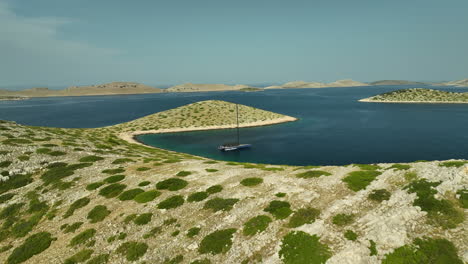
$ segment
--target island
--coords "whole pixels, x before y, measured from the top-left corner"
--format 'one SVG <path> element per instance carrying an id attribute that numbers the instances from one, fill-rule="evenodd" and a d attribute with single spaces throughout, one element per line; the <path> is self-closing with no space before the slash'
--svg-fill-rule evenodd
<path id="1" fill-rule="evenodd" d="M 202 101 L 108 127 L 80 129 L 26 126 L 9 121 L 0 121 L 0 257 L 0 262 L 9 264 L 32 263 L 295 263 L 299 260 L 316 259 L 323 263 L 345 263 L 356 260 L 365 263 L 404 263 L 408 260 L 424 263 L 428 259 L 446 263 L 462 264 L 467 261 L 466 224 L 468 193 L 465 180 L 468 174 L 468 160 L 454 160 L 391 164 L 353 164 L 345 166 L 289 166 L 219 161 L 144 145 L 122 136 L 138 133 L 156 133 L 233 127 L 233 103 L 218 101 Z M 293 117 L 240 105 L 241 126 L 265 125 L 293 121 Z"/>
<path id="2" fill-rule="evenodd" d="M 385 93 L 359 100 L 361 102 L 391 103 L 468 103 L 468 92 L 461 93 L 445 91 L 431 89 L 419 88 L 413 88 L 409 89 L 403 89 Z"/>
<path id="3" fill-rule="evenodd" d="M 236 91 L 249 88 L 254 88 L 246 85 L 237 85 L 215 84 L 199 84 L 189 83 L 185 83 L 183 84 L 182 84 L 170 87 L 165 90 L 167 92 L 203 92 L 224 91 Z"/>
<path id="4" fill-rule="evenodd" d="M 347 79 L 345 80 L 340 80 L 333 82 L 330 83 L 314 82 L 296 81 L 285 83 L 286 84 L 265 87 L 265 89 L 277 89 L 298 88 L 319 88 L 340 87 L 348 87 L 365 86 L 369 86 L 369 84 L 364 83 L 355 81 L 353 80 Z"/>
<path id="5" fill-rule="evenodd" d="M 29 99 L 29 97 L 19 96 L 0 96 L 0 101 L 10 101 L 25 100 Z"/>
<path id="6" fill-rule="evenodd" d="M 418 82 L 402 80 L 379 80 L 381 81 L 377 81 L 369 83 L 371 85 L 375 86 L 380 85 L 384 86 L 403 85 L 425 85 L 430 83 L 420 82 Z"/>
<path id="7" fill-rule="evenodd" d="M 446 82 L 433 84 L 436 85 L 446 86 L 463 87 L 468 87 L 468 79 L 463 79 L 461 80 Z"/>

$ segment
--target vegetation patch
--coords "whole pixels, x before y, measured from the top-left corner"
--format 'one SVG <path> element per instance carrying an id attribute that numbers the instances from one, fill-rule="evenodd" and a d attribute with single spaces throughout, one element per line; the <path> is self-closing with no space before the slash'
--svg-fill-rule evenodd
<path id="1" fill-rule="evenodd" d="M 83 262 L 89 259 L 93 253 L 94 251 L 90 249 L 85 249 L 78 252 L 69 258 L 64 261 L 64 264 L 74 264 Z"/>
<path id="2" fill-rule="evenodd" d="M 33 181 L 32 179 L 32 175 L 28 174 L 18 174 L 11 177 L 10 177 L 8 181 L 2 182 L 2 184 L 0 184 L 0 194 L 2 194 L 11 190 L 17 189 L 25 186 L 29 184 Z"/>
<path id="3" fill-rule="evenodd" d="M 125 191 L 118 196 L 119 200 L 124 201 L 128 200 L 132 200 L 139 194 L 144 192 L 145 191 L 139 188 L 134 188 L 136 189 L 132 189 Z"/>
<path id="4" fill-rule="evenodd" d="M 181 171 L 177 173 L 176 176 L 183 177 L 185 177 L 193 173 L 189 171 Z"/>
<path id="5" fill-rule="evenodd" d="M 424 238 L 422 239 L 418 238 L 413 241 L 413 244 L 400 247 L 396 249 L 391 253 L 386 255 L 381 264 L 411 263 L 438 263 L 463 264 L 463 261 L 459 258 L 456 247 L 449 241 L 445 239 Z"/>
<path id="6" fill-rule="evenodd" d="M 372 200 L 379 202 L 381 202 L 385 200 L 389 200 L 391 195 L 391 193 L 385 189 L 375 189 L 377 190 L 373 190 L 368 196 L 369 199 Z"/>
<path id="7" fill-rule="evenodd" d="M 286 218 L 292 213 L 291 206 L 288 202 L 284 201 L 273 200 L 275 201 L 271 201 L 268 207 L 264 209 L 265 212 L 269 212 L 270 213 L 277 219 L 284 219 Z"/>
<path id="8" fill-rule="evenodd" d="M 4 168 L 8 167 L 13 163 L 10 161 L 3 161 L 1 162 L 0 163 L 0 168 Z"/>
<path id="9" fill-rule="evenodd" d="M 400 164 L 395 164 L 393 165 L 387 169 L 403 170 L 407 170 L 411 168 L 411 166 L 410 165 Z"/>
<path id="10" fill-rule="evenodd" d="M 468 163 L 467 161 L 445 161 L 447 162 L 443 162 L 439 164 L 439 166 L 444 167 L 457 167 L 455 168 L 461 167 L 466 164 Z"/>
<path id="11" fill-rule="evenodd" d="M 135 161 L 129 158 L 120 158 L 115 160 L 111 163 L 114 164 L 122 164 L 130 162 L 135 162 Z"/>
<path id="12" fill-rule="evenodd" d="M 228 252 L 232 245 L 232 239 L 233 235 L 236 231 L 236 229 L 232 228 L 230 229 L 218 230 L 204 237 L 200 244 L 198 251 L 202 254 L 210 253 L 214 255 Z"/>
<path id="13" fill-rule="evenodd" d="M 4 202 L 8 201 L 13 198 L 15 194 L 13 193 L 6 193 L 8 194 L 0 195 L 0 204 L 4 203 Z"/>
<path id="14" fill-rule="evenodd" d="M 376 244 L 373 240 L 369 240 L 370 244 L 369 248 L 370 252 L 370 256 L 374 256 L 378 254 L 377 247 L 376 249 Z"/>
<path id="15" fill-rule="evenodd" d="M 36 255 L 41 253 L 45 250 L 49 248 L 51 243 L 54 239 L 49 232 L 41 232 L 30 236 L 26 239 L 22 245 L 14 249 L 10 256 L 8 257 L 7 262 L 9 264 L 14 264 L 21 263 Z"/>
<path id="16" fill-rule="evenodd" d="M 351 224 L 354 220 L 354 214 L 345 214 L 341 213 L 343 214 L 338 214 L 333 217 L 332 219 L 332 223 L 338 226 L 345 226 Z"/>
<path id="17" fill-rule="evenodd" d="M 188 202 L 198 202 L 203 200 L 207 198 L 209 194 L 206 192 L 196 192 L 191 194 L 190 194 L 187 199 Z"/>
<path id="18" fill-rule="evenodd" d="M 108 177 L 103 180 L 106 183 L 115 183 L 120 181 L 124 179 L 125 177 L 125 175 L 113 175 Z"/>
<path id="19" fill-rule="evenodd" d="M 242 180 L 241 180 L 240 184 L 246 186 L 255 186 L 260 184 L 263 183 L 263 179 L 261 178 L 256 177 L 252 177 L 250 178 L 246 178 Z"/>
<path id="20" fill-rule="evenodd" d="M 104 264 L 108 263 L 109 259 L 109 254 L 100 254 L 90 259 L 86 264 Z"/>
<path id="21" fill-rule="evenodd" d="M 321 176 L 328 176 L 332 175 L 331 173 L 323 171 L 317 170 L 311 170 L 302 173 L 296 174 L 296 177 L 301 178 L 307 179 L 310 178 L 317 178 Z"/>
<path id="22" fill-rule="evenodd" d="M 342 180 L 346 183 L 347 183 L 349 189 L 353 190 L 354 191 L 358 191 L 364 189 L 374 180 L 381 174 L 381 172 L 369 170 L 365 170 L 367 171 L 355 171 L 348 174 L 349 175 Z"/>
<path id="23" fill-rule="evenodd" d="M 381 169 L 381 167 L 377 165 L 371 164 L 353 164 L 353 165 L 358 167 L 362 170 L 376 170 Z"/>
<path id="24" fill-rule="evenodd" d="M 216 172 L 219 170 L 215 169 L 204 169 L 208 172 Z"/>
<path id="25" fill-rule="evenodd" d="M 188 182 L 182 179 L 176 178 L 171 178 L 159 182 L 156 184 L 156 188 L 159 190 L 163 190 L 176 191 L 185 188 L 188 184 Z"/>
<path id="26" fill-rule="evenodd" d="M 289 227 L 294 228 L 301 226 L 305 224 L 309 224 L 315 221 L 315 220 L 320 214 L 320 210 L 310 207 L 306 207 L 308 208 L 302 208 L 293 213 L 288 224 Z"/>
<path id="27" fill-rule="evenodd" d="M 143 187 L 148 185 L 152 183 L 149 181 L 143 181 L 144 182 L 140 182 L 138 185 L 138 186 Z"/>
<path id="28" fill-rule="evenodd" d="M 133 199 L 135 201 L 139 203 L 146 203 L 152 201 L 157 197 L 161 195 L 161 192 L 160 192 L 156 190 L 148 190 L 150 191 L 143 192 L 136 195 Z"/>
<path id="29" fill-rule="evenodd" d="M 103 188 L 99 191 L 99 195 L 103 196 L 107 198 L 112 198 L 118 196 L 126 187 L 126 185 L 117 183 L 113 183 Z"/>
<path id="30" fill-rule="evenodd" d="M 217 197 L 207 201 L 204 206 L 204 209 L 210 209 L 214 211 L 214 212 L 221 211 L 230 211 L 233 207 L 239 200 L 240 199 L 231 198 L 225 199 Z"/>
<path id="31" fill-rule="evenodd" d="M 346 230 L 345 234 L 344 232 L 344 237 L 349 240 L 354 241 L 357 239 L 358 235 L 354 232 L 351 230 Z"/>
<path id="32" fill-rule="evenodd" d="M 275 196 L 281 198 L 286 196 L 286 193 L 280 192 L 279 192 L 275 194 Z"/>
<path id="33" fill-rule="evenodd" d="M 224 189 L 223 188 L 221 185 L 214 185 L 212 186 L 208 188 L 207 188 L 206 192 L 210 194 L 212 194 L 220 192 Z"/>
<path id="34" fill-rule="evenodd" d="M 90 223 L 94 223 L 99 222 L 105 219 L 105 218 L 112 212 L 108 210 L 106 206 L 102 205 L 96 205 L 88 214 L 87 219 L 91 220 L 90 221 Z"/>
<path id="35" fill-rule="evenodd" d="M 191 238 L 199 234 L 200 230 L 202 229 L 198 227 L 192 227 L 194 228 L 190 228 L 187 232 L 187 237 Z"/>
<path id="36" fill-rule="evenodd" d="M 184 204 L 184 197 L 180 195 L 176 195 L 168 198 L 159 203 L 157 206 L 160 209 L 170 209 L 178 207 Z"/>
<path id="37" fill-rule="evenodd" d="M 243 233 L 244 235 L 248 236 L 252 236 L 258 233 L 260 233 L 264 231 L 269 225 L 272 221 L 272 220 L 269 216 L 265 215 L 261 215 L 254 217 L 249 220 L 244 224 Z"/>
<path id="38" fill-rule="evenodd" d="M 146 167 L 140 167 L 135 170 L 141 172 L 143 171 L 147 171 L 151 169 L 152 168 Z"/>
<path id="39" fill-rule="evenodd" d="M 319 242 L 319 237 L 315 235 L 310 235 L 304 232 L 300 231 L 294 231 L 289 233 L 283 238 L 281 248 L 279 252 L 279 255 L 284 264 L 321 264 L 326 262 L 332 255 L 328 246 Z"/>
<path id="40" fill-rule="evenodd" d="M 144 213 L 139 215 L 134 219 L 134 223 L 137 225 L 145 225 L 149 223 L 151 221 L 153 213 Z"/>
<path id="41" fill-rule="evenodd" d="M 97 182 L 89 184 L 86 186 L 86 190 L 90 191 L 93 190 L 94 190 L 100 187 L 106 183 L 103 182 Z"/>
<path id="42" fill-rule="evenodd" d="M 104 158 L 99 156 L 91 155 L 90 156 L 86 156 L 79 159 L 80 162 L 94 162 L 102 160 L 104 160 Z"/>
<path id="43" fill-rule="evenodd" d="M 75 231 L 84 223 L 82 222 L 76 222 L 70 225 L 65 226 L 64 231 L 64 233 L 76 232 Z"/>
<path id="44" fill-rule="evenodd" d="M 147 251 L 148 247 L 147 243 L 131 241 L 130 242 L 126 242 L 121 245 L 117 248 L 116 252 L 125 256 L 128 261 L 135 261 L 142 257 Z"/>
<path id="45" fill-rule="evenodd" d="M 69 216 L 73 215 L 74 211 L 85 206 L 89 204 L 90 200 L 88 197 L 84 197 L 82 198 L 81 198 L 72 203 L 69 208 L 66 212 L 63 217 L 66 218 L 71 217 Z"/>
<path id="46" fill-rule="evenodd" d="M 84 231 L 77 235 L 71 240 L 69 245 L 71 246 L 75 246 L 80 245 L 85 243 L 92 238 L 93 238 L 96 232 L 96 230 L 94 229 L 88 229 Z"/>
<path id="47" fill-rule="evenodd" d="M 465 209 L 467 209 L 468 207 L 468 189 L 462 189 L 458 191 L 457 192 L 458 199 L 460 202 L 461 206 Z"/>
<path id="48" fill-rule="evenodd" d="M 102 171 L 102 173 L 109 174 L 114 174 L 123 173 L 125 170 L 122 168 L 117 168 L 115 169 L 106 169 Z"/>

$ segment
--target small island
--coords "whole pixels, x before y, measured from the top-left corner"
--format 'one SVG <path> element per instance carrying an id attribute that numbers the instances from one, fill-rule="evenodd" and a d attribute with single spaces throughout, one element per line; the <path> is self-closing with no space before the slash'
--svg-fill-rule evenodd
<path id="1" fill-rule="evenodd" d="M 19 96 L 0 96 L 0 101 L 10 101 L 25 100 L 29 99 L 29 97 Z"/>
<path id="2" fill-rule="evenodd" d="M 419 88 L 413 88 L 409 89 L 403 89 L 385 93 L 367 98 L 359 100 L 361 102 L 367 102 L 390 103 L 468 103 L 468 92 L 463 93 L 442 91 L 438 90 Z"/>

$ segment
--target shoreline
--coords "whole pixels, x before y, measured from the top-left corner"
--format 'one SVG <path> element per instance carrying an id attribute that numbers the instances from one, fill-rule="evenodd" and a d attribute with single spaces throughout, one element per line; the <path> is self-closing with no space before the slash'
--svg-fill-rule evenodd
<path id="1" fill-rule="evenodd" d="M 375 100 L 371 100 L 368 98 L 363 99 L 358 100 L 359 102 L 374 103 L 398 103 L 417 104 L 422 104 L 426 103 L 435 104 L 468 104 L 468 102 L 464 101 L 391 101 Z"/>
<path id="2" fill-rule="evenodd" d="M 136 139 L 136 136 L 147 134 L 154 134 L 171 133 L 186 132 L 199 131 L 214 130 L 229 129 L 236 128 L 236 125 L 222 125 L 220 126 L 212 126 L 198 127 L 176 128 L 165 129 L 151 130 L 146 130 L 144 131 L 140 130 L 120 133 L 118 136 L 121 139 L 129 143 L 136 144 L 148 147 L 154 147 L 143 143 Z M 266 121 L 260 121 L 249 123 L 239 125 L 239 128 L 255 127 L 266 126 L 297 121 L 299 119 L 289 116 L 284 117 Z"/>

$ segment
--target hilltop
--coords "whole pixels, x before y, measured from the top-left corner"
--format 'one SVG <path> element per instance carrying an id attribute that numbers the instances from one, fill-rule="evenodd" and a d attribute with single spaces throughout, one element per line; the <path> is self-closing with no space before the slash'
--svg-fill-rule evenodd
<path id="1" fill-rule="evenodd" d="M 0 90 L 0 96 L 11 96 L 34 97 L 43 97 L 66 96 L 80 96 L 103 95 L 135 94 L 154 93 L 158 93 L 162 92 L 162 89 L 156 88 L 142 84 L 138 83 L 128 82 L 113 82 L 104 84 L 88 86 L 72 86 L 62 90 L 53 90 L 46 88 L 33 88 L 20 91 Z"/>
<path id="2" fill-rule="evenodd" d="M 348 80 L 340 80 L 330 83 L 313 82 L 297 81 L 289 82 L 282 85 L 276 86 L 271 86 L 264 88 L 267 89 L 274 89 L 295 88 L 316 88 L 337 87 L 344 87 L 365 86 L 369 86 L 369 84 L 368 84 L 347 79 Z"/>
<path id="3" fill-rule="evenodd" d="M 282 166 L 218 161 L 130 143 L 119 138 L 120 131 L 141 131 L 148 129 L 178 128 L 184 126 L 220 126 L 233 123 L 215 115 L 231 113 L 230 102 L 206 101 L 155 114 L 120 125 L 91 129 L 69 129 L 25 126 L 0 120 L 0 262 L 9 264 L 26 263 L 189 263 L 193 264 L 222 263 L 310 263 L 310 259 L 329 263 L 405 263 L 410 260 L 419 263 L 435 262 L 461 264 L 468 259 L 467 229 L 468 185 L 468 161 L 460 160 L 371 165 L 353 164 L 346 166 Z M 246 124 L 258 121 L 262 117 L 272 121 L 284 115 L 241 106 L 242 111 L 252 111 L 241 121 Z M 197 111 L 213 115 L 213 120 L 198 115 Z"/>
<path id="4" fill-rule="evenodd" d="M 200 84 L 187 83 L 183 84 L 177 85 L 166 89 L 166 92 L 197 92 L 218 91 L 233 91 L 242 90 L 248 88 L 253 88 L 246 85 L 237 85 L 215 84 Z"/>
<path id="5" fill-rule="evenodd" d="M 468 92 L 462 93 L 450 92 L 430 89 L 418 88 L 412 88 L 410 89 L 403 89 L 381 94 L 367 98 L 359 100 L 359 101 L 364 102 L 373 102 L 396 103 L 468 103 Z"/>
<path id="6" fill-rule="evenodd" d="M 379 80 L 381 81 L 377 81 L 369 83 L 371 85 L 388 85 L 386 86 L 395 85 L 424 85 L 428 83 L 421 82 L 417 82 L 402 80 Z"/>

